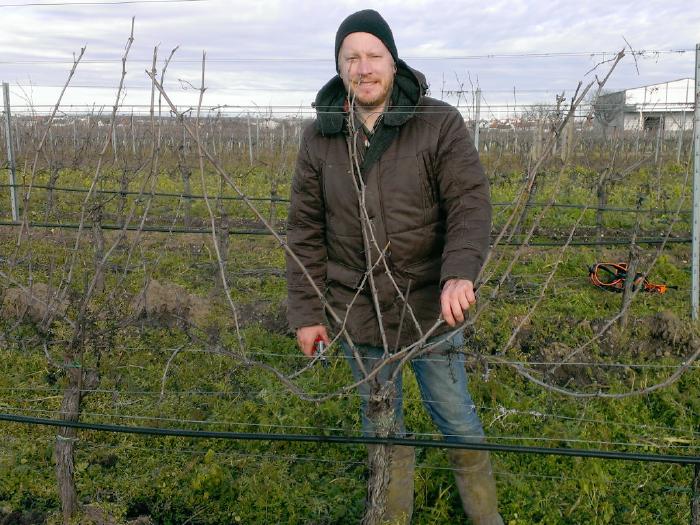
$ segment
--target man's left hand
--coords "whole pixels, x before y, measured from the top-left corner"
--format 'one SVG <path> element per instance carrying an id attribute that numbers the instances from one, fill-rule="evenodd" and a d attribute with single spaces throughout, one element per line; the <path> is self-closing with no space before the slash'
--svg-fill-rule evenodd
<path id="1" fill-rule="evenodd" d="M 455 326 L 465 321 L 464 313 L 471 305 L 475 304 L 476 300 L 474 289 L 473 282 L 469 280 L 459 279 L 449 279 L 444 285 L 440 296 L 442 316 L 449 326 Z"/>

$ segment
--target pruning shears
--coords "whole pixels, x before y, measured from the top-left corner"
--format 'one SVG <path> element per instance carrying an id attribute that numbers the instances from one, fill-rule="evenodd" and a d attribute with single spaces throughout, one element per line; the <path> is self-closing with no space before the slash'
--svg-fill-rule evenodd
<path id="1" fill-rule="evenodd" d="M 314 341 L 315 354 L 324 367 L 328 367 L 328 361 L 325 355 L 326 347 L 325 342 L 320 335 Z"/>

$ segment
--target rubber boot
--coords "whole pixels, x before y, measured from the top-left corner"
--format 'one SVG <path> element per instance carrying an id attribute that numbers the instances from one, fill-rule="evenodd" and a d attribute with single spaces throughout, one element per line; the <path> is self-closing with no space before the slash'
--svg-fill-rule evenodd
<path id="1" fill-rule="evenodd" d="M 453 467 L 457 486 L 465 513 L 471 520 L 473 525 L 505 525 L 498 511 L 495 479 L 494 479 L 488 451 L 482 451 L 462 449 L 448 449 L 447 453 Z"/>
<path id="2" fill-rule="evenodd" d="M 393 525 L 410 525 L 412 517 L 414 494 L 415 452 L 415 448 L 410 446 L 401 446 L 397 445 L 391 447 L 392 451 L 388 468 L 389 478 L 387 489 L 385 510 L 382 519 L 382 524 Z M 368 445 L 371 454 L 375 445 Z"/>

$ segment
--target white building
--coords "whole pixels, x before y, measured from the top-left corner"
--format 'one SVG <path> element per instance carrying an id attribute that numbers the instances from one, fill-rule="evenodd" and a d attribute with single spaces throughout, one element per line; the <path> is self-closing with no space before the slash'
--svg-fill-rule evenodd
<path id="1" fill-rule="evenodd" d="M 690 130 L 693 126 L 694 98 L 694 79 L 686 78 L 601 95 L 595 105 L 595 114 L 598 124 L 611 131 L 633 130 L 654 131 L 660 129 L 666 131 Z"/>

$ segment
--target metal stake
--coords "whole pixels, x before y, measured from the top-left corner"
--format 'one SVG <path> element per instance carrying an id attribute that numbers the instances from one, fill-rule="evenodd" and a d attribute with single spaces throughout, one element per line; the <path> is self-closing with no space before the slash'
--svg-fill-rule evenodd
<path id="1" fill-rule="evenodd" d="M 694 476 L 691 488 L 691 525 L 700 525 L 700 464 L 694 464 Z"/>
<path id="2" fill-rule="evenodd" d="M 479 147 L 480 120 L 480 111 L 481 89 L 477 88 L 475 93 L 476 101 L 475 119 L 474 138 L 474 145 L 478 153 Z"/>
<path id="3" fill-rule="evenodd" d="M 14 153 L 14 143 L 12 135 L 11 116 L 9 92 L 9 83 L 3 83 L 3 94 L 5 113 L 5 133 L 9 170 L 10 196 L 12 215 L 12 220 L 18 223 L 18 204 L 16 188 L 16 163 Z"/>
<path id="4" fill-rule="evenodd" d="M 700 299 L 700 196 L 700 44 L 696 44 L 696 51 L 695 76 L 695 101 L 694 124 L 694 165 L 693 188 L 693 212 L 692 235 L 692 264 L 691 268 L 692 274 L 691 309 L 692 319 L 698 320 L 698 310 Z"/>

